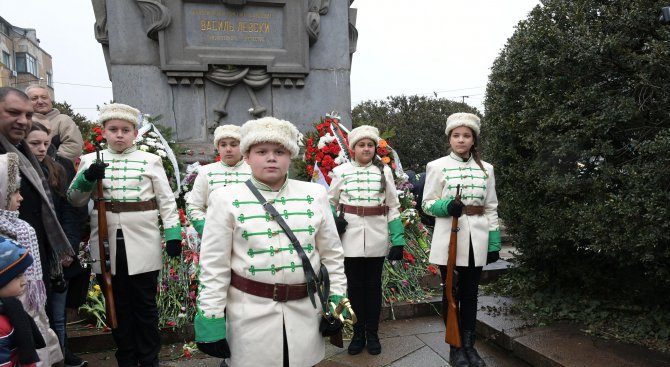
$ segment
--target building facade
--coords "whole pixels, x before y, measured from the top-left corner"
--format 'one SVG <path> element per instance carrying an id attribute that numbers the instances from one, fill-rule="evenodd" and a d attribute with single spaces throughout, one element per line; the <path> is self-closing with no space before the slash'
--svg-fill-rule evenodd
<path id="1" fill-rule="evenodd" d="M 23 28 L 14 26 L 0 16 L 0 87 L 8 86 L 23 90 L 30 84 L 39 84 L 48 86 L 53 97 L 53 71 L 51 55 L 42 49 L 39 44 L 40 42 L 36 35 L 35 29 Z"/>

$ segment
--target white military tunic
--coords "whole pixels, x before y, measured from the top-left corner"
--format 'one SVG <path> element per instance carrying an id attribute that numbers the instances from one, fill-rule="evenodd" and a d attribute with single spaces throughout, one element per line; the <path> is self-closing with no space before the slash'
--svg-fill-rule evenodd
<path id="1" fill-rule="evenodd" d="M 495 187 L 495 182 L 493 166 L 486 162 L 482 161 L 486 174 L 472 157 L 465 161 L 453 152 L 448 156 L 429 162 L 426 169 L 426 179 L 422 206 L 425 212 L 430 215 L 436 215 L 431 209 L 437 200 L 451 200 L 455 198 L 456 186 L 460 183 L 461 191 L 461 200 L 465 205 L 484 206 L 484 215 L 462 215 L 458 221 L 457 253 L 456 266 L 468 266 L 469 246 L 471 239 L 473 247 L 475 266 L 482 266 L 486 265 L 487 253 L 489 249 L 489 232 L 495 232 L 499 237 L 499 228 L 497 210 L 498 202 Z M 437 217 L 434 230 L 429 261 L 434 264 L 443 265 L 447 264 L 452 217 L 447 215 L 443 217 Z"/>
<path id="2" fill-rule="evenodd" d="M 225 336 L 230 345 L 231 357 L 227 363 L 232 367 L 281 366 L 283 358 L 283 325 L 285 325 L 291 366 L 313 366 L 324 358 L 324 341 L 318 329 L 321 317 L 318 296 L 315 295 L 318 310 L 314 308 L 309 298 L 283 302 L 252 295 L 230 286 L 231 270 L 243 277 L 269 284 L 280 283 L 297 284 L 306 282 L 301 260 L 279 225 L 267 213 L 246 185 L 242 184 L 219 188 L 211 193 L 202 242 L 200 259 L 201 273 L 199 278 L 201 286 L 198 299 L 198 314 L 196 318 L 196 341 L 215 341 L 223 338 L 225 331 L 216 329 L 217 321 L 223 320 L 225 310 L 226 329 Z M 267 186 L 252 179 L 264 197 L 272 202 L 299 240 L 317 274 L 322 263 L 327 267 L 330 277 L 332 295 L 344 295 L 346 287 L 343 253 L 324 187 L 316 184 L 292 180 L 288 180 L 278 192 L 272 191 Z M 210 325 L 201 329 L 198 325 Z M 209 332 L 203 336 L 205 328 Z"/>
<path id="3" fill-rule="evenodd" d="M 187 196 L 186 203 L 186 210 L 189 219 L 201 236 L 204 226 L 208 200 L 210 194 L 214 189 L 232 184 L 243 183 L 251 177 L 251 169 L 245 161 L 242 160 L 232 167 L 222 161 L 209 164 L 199 168 L 192 190 Z"/>
<path id="4" fill-rule="evenodd" d="M 136 202 L 146 201 L 156 198 L 159 210 L 114 213 L 107 209 L 107 222 L 112 275 L 116 273 L 116 230 L 122 229 L 125 242 L 129 275 L 133 275 L 158 270 L 162 267 L 161 246 L 161 235 L 159 227 L 159 214 L 162 221 L 166 240 L 181 239 L 181 231 L 175 199 L 164 170 L 160 156 L 138 150 L 134 146 L 120 153 L 107 149 L 101 153 L 103 161 L 109 164 L 105 171 L 105 177 L 102 181 L 105 201 Z M 96 159 L 96 153 L 91 153 L 82 157 L 78 172 L 67 193 L 69 201 L 76 206 L 86 205 L 89 199 L 97 197 L 97 183 L 86 180 L 83 174 Z M 91 214 L 91 225 L 90 248 L 92 258 L 99 259 L 98 233 L 98 212 L 95 208 Z M 95 261 L 92 270 L 100 274 L 100 264 Z"/>
<path id="5" fill-rule="evenodd" d="M 385 165 L 383 177 L 378 167 L 370 163 L 364 167 L 353 161 L 333 168 L 334 177 L 329 190 L 329 201 L 334 208 L 339 210 L 339 204 L 371 207 L 385 205 L 389 208 L 387 215 L 379 215 L 361 216 L 346 212 L 344 217 L 348 224 L 341 238 L 346 257 L 382 257 L 387 255 L 389 251 L 389 223 L 393 221 L 399 221 L 400 215 L 399 210 L 400 206 L 391 169 Z M 380 192 L 382 179 L 386 181 L 385 192 Z"/>

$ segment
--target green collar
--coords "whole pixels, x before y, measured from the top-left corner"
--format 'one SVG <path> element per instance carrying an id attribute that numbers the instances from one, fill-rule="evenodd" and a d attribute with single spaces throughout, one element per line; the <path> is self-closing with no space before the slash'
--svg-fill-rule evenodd
<path id="1" fill-rule="evenodd" d="M 289 179 L 288 178 L 288 173 L 285 180 L 283 184 L 278 191 L 273 189 L 268 185 L 258 180 L 252 175 L 251 179 L 253 184 L 260 190 L 264 191 L 279 192 L 283 191 L 286 187 L 288 183 Z"/>
<path id="2" fill-rule="evenodd" d="M 239 162 L 232 166 L 227 164 L 222 160 L 220 160 L 220 163 L 225 167 L 232 168 L 236 168 L 242 165 L 244 161 L 244 159 L 241 159 Z"/>
<path id="3" fill-rule="evenodd" d="M 459 162 L 469 162 L 472 158 L 472 154 L 466 159 L 463 158 L 458 155 L 454 152 L 452 151 L 449 156 L 451 158 Z"/>
<path id="4" fill-rule="evenodd" d="M 371 166 L 373 163 L 374 157 L 367 165 L 363 165 L 359 164 L 356 160 L 352 160 L 351 163 L 354 167 L 360 167 L 365 168 Z"/>
<path id="5" fill-rule="evenodd" d="M 108 151 L 115 154 L 128 154 L 133 152 L 137 150 L 137 146 L 136 145 L 132 145 L 132 146 L 128 148 L 121 152 L 118 152 L 114 150 L 110 147 L 108 147 Z"/>

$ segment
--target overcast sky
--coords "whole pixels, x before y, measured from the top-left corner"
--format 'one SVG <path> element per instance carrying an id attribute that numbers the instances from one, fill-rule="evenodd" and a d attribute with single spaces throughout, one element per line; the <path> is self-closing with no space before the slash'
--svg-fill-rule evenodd
<path id="1" fill-rule="evenodd" d="M 483 111 L 482 102 L 491 65 L 513 32 L 516 24 L 527 17 L 528 13 L 540 0 L 516 0 L 510 1 L 488 0 L 382 0 L 355 0 L 351 7 L 358 9 L 357 27 L 359 34 L 357 50 L 353 58 L 351 80 L 352 107 L 363 101 L 384 99 L 388 96 L 421 94 L 432 95 L 434 91 L 440 97 L 467 102 Z M 112 91 L 101 48 L 93 36 L 94 17 L 91 2 L 86 0 L 0 0 L 0 15 L 15 26 L 36 29 L 41 47 L 53 57 L 54 84 L 57 101 L 67 101 L 78 112 L 93 120 L 97 118 L 96 106 L 112 100 Z"/>

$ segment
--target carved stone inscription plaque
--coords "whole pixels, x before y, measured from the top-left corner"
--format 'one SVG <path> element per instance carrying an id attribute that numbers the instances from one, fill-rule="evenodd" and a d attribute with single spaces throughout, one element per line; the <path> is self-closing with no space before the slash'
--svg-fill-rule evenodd
<path id="1" fill-rule="evenodd" d="M 269 74 L 308 74 L 310 70 L 309 63 L 309 41 L 306 29 L 307 1 L 291 0 L 265 0 L 247 1 L 245 6 L 230 6 L 214 0 L 164 0 L 163 3 L 171 15 L 172 21 L 169 26 L 159 32 L 159 41 L 161 68 L 164 72 L 183 72 L 196 71 L 207 72 L 212 65 L 264 66 Z"/>
<path id="2" fill-rule="evenodd" d="M 186 42 L 189 47 L 193 46 L 237 48 L 271 48 L 278 49 L 283 48 L 283 13 L 282 8 L 274 7 L 264 7 L 249 5 L 239 9 L 233 9 L 225 8 L 220 5 L 191 3 L 186 3 L 184 7 L 184 25 L 186 29 Z"/>

